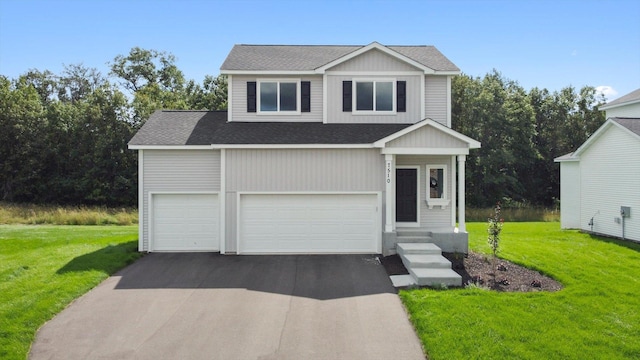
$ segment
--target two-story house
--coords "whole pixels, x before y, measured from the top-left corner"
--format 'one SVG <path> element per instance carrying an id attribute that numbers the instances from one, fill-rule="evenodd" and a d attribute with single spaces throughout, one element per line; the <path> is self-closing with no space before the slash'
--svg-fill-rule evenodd
<path id="1" fill-rule="evenodd" d="M 465 230 L 465 156 L 480 143 L 451 129 L 451 80 L 460 70 L 433 46 L 385 46 L 375 42 L 366 46 L 287 46 L 235 45 L 222 65 L 221 73 L 228 76 L 228 111 L 156 111 L 128 144 L 139 153 L 139 251 L 217 251 L 236 254 L 295 253 L 395 253 L 398 241 L 435 243 L 445 251 L 467 252 L 467 234 Z"/>

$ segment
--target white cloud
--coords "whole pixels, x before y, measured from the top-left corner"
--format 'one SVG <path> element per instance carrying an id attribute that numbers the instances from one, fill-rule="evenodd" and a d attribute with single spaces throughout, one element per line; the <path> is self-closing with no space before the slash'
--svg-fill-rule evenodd
<path id="1" fill-rule="evenodd" d="M 595 88 L 597 92 L 602 94 L 607 100 L 608 101 L 613 97 L 614 97 L 619 93 L 615 89 L 610 86 L 602 85 Z"/>

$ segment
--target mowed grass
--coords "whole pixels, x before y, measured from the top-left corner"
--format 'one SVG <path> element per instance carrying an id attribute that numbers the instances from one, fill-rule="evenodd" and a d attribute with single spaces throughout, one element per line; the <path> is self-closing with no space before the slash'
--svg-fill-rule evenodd
<path id="1" fill-rule="evenodd" d="M 44 226 L 0 225 L 0 359 L 25 359 L 38 328 L 78 297 L 88 291 L 117 270 L 132 262 L 140 256 L 137 250 L 137 226 Z"/>
<path id="2" fill-rule="evenodd" d="M 132 225 L 138 223 L 138 213 L 136 208 L 110 208 L 103 206 L 64 206 L 50 205 L 20 204 L 0 202 L 0 224 L 35 224 L 68 225 Z"/>
<path id="3" fill-rule="evenodd" d="M 559 223 L 506 223 L 503 230 L 500 256 L 509 260 L 543 272 L 562 282 L 565 289 L 551 293 L 500 293 L 477 288 L 442 290 L 421 289 L 401 291 L 400 295 L 430 359 L 640 359 L 640 244 L 596 237 L 574 231 L 562 231 Z M 470 248 L 475 251 L 489 253 L 489 248 L 486 242 L 487 223 L 472 223 L 467 225 L 470 235 Z"/>

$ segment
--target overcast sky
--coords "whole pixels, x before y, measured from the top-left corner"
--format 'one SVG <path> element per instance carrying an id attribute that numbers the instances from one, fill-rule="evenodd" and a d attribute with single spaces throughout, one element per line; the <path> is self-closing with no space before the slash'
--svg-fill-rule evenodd
<path id="1" fill-rule="evenodd" d="M 109 61 L 119 54 L 126 54 L 134 46 L 171 52 L 177 57 L 177 64 L 187 78 L 201 82 L 206 74 L 217 75 L 221 64 L 234 44 L 334 44 L 365 45 L 375 41 L 385 45 L 434 45 L 467 74 L 480 77 L 495 68 L 508 78 L 517 81 L 527 90 L 537 87 L 554 91 L 570 85 L 579 88 L 586 85 L 603 87 L 610 100 L 640 88 L 640 1 L 555 0 L 551 1 L 330 1 L 208 1 L 60 0 L 38 1 L 0 0 L 0 74 L 14 78 L 30 69 L 49 70 L 59 74 L 65 64 L 79 64 L 96 68 L 106 75 Z"/>

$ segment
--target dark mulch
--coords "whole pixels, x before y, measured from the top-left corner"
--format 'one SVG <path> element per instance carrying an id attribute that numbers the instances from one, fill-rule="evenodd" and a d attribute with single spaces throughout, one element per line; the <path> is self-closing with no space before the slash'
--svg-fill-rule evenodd
<path id="1" fill-rule="evenodd" d="M 469 255 L 448 253 L 442 253 L 452 264 L 452 269 L 462 276 L 463 285 L 467 285 L 472 283 L 498 291 L 507 292 L 555 291 L 562 289 L 562 285 L 553 279 L 534 270 L 526 268 L 503 259 L 496 259 L 496 270 L 493 271 L 492 262 L 492 258 L 481 254 L 470 252 Z M 381 258 L 380 261 L 389 275 L 396 275 L 409 274 L 398 255 L 394 255 Z M 494 280 L 494 273 L 495 271 L 495 283 Z"/>

